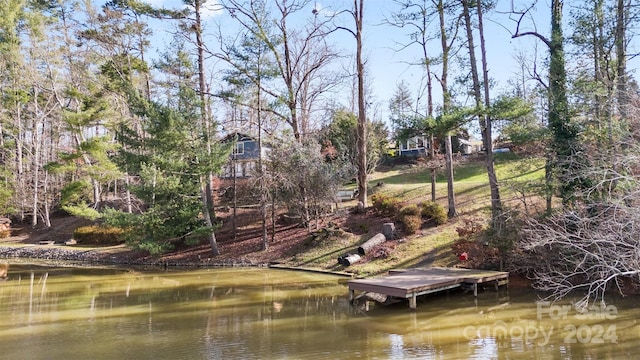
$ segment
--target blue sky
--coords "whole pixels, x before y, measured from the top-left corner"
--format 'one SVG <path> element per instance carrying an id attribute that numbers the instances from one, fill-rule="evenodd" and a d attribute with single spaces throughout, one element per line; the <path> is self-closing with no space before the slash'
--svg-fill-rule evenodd
<path id="1" fill-rule="evenodd" d="M 368 72 L 374 103 L 368 115 L 377 117 L 384 120 L 388 115 L 388 101 L 392 96 L 399 82 L 404 81 L 412 88 L 416 97 L 423 72 L 419 67 L 406 65 L 408 61 L 414 61 L 420 58 L 420 50 L 416 46 L 399 52 L 400 44 L 408 39 L 408 35 L 400 29 L 390 27 L 382 24 L 385 17 L 397 9 L 393 2 L 388 0 L 365 0 L 365 22 L 364 33 Z M 530 2 L 529 0 L 499 0 L 496 9 L 485 14 L 485 34 L 490 77 L 494 82 L 493 97 L 508 90 L 508 80 L 520 70 L 515 57 L 518 53 L 523 53 L 528 57 L 546 58 L 548 50 L 540 41 L 531 36 L 513 39 L 510 33 L 515 29 L 515 22 L 511 20 L 508 13 L 513 7 L 517 10 Z M 527 30 L 536 30 L 545 36 L 549 34 L 549 12 L 550 0 L 539 0 L 527 23 Z M 355 52 L 355 40 L 347 31 L 339 31 L 332 34 L 332 42 L 346 54 Z M 232 26 L 232 20 L 220 11 L 215 11 L 216 1 L 211 0 L 209 4 L 210 11 L 206 20 L 212 34 L 215 22 L 222 21 L 227 26 Z M 309 17 L 314 6 L 323 11 L 330 11 L 323 3 L 331 4 L 333 8 L 351 8 L 352 0 L 322 0 L 309 3 Z M 152 4 L 169 8 L 182 6 L 182 0 L 150 0 Z M 156 39 L 162 39 L 153 43 L 160 48 L 170 40 L 164 35 L 163 24 L 156 28 Z M 581 1 L 566 1 L 565 6 L 565 19 L 567 19 L 573 2 L 580 5 Z M 438 43 L 434 43 L 432 53 L 437 55 L 440 48 Z M 351 25 L 353 21 L 346 18 L 345 24 Z M 479 40 L 476 33 L 476 46 L 479 50 Z M 571 31 L 565 25 L 565 36 Z M 436 102 L 439 102 L 440 95 L 436 95 Z M 466 48 L 462 50 L 466 56 L 467 52 Z M 633 61 L 628 68 L 633 69 Z M 438 88 L 436 83 L 433 88 Z"/>
<path id="2" fill-rule="evenodd" d="M 390 0 L 366 0 L 365 5 L 365 27 L 363 32 L 365 39 L 365 53 L 367 57 L 367 67 L 370 77 L 369 81 L 378 112 L 378 116 L 386 117 L 388 101 L 392 96 L 399 82 L 404 81 L 412 87 L 416 97 L 423 70 L 415 66 L 409 66 L 406 62 L 414 62 L 420 58 L 420 50 L 416 47 L 398 51 L 401 42 L 405 42 L 408 38 L 408 34 L 404 33 L 402 29 L 393 28 L 383 24 L 385 17 L 396 10 L 396 5 Z M 509 24 L 506 20 L 507 16 L 493 12 L 485 14 L 490 75 L 496 82 L 497 89 L 506 86 L 507 79 L 518 70 L 512 56 L 522 44 L 531 44 L 531 39 L 520 39 L 512 40 L 508 31 L 495 21 Z M 343 31 L 332 34 L 332 41 L 346 53 L 355 51 L 355 41 L 349 33 Z M 207 20 L 211 27 L 215 21 L 225 21 L 222 11 L 209 11 Z M 149 2 L 157 6 L 174 7 L 181 6 L 181 1 L 159 0 L 153 0 Z M 353 2 L 346 0 L 326 0 L 335 8 L 340 7 L 349 8 Z M 310 3 L 309 13 L 314 6 L 326 12 L 328 8 L 318 1 Z M 510 9 L 510 1 L 503 1 L 499 6 L 498 10 L 506 11 Z M 440 53 L 438 43 L 434 42 L 433 54 Z M 216 1 L 210 1 L 209 9 L 216 9 Z M 538 29 L 547 27 L 548 20 L 544 20 L 544 24 L 539 24 Z M 157 27 L 156 33 L 162 34 L 163 30 Z"/>

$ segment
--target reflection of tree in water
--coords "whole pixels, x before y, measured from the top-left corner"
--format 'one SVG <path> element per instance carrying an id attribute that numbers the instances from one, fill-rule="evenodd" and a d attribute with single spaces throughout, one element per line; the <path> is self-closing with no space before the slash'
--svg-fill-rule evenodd
<path id="1" fill-rule="evenodd" d="M 2 279 L 6 279 L 8 275 L 8 272 L 9 264 L 5 262 L 0 262 L 0 278 Z"/>

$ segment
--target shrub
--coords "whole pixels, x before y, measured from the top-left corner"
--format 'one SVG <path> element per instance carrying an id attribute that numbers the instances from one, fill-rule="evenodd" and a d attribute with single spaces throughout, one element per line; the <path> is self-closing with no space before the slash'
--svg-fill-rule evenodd
<path id="1" fill-rule="evenodd" d="M 380 214 L 390 216 L 397 214 L 400 210 L 402 206 L 401 200 L 386 194 L 374 194 L 371 199 L 373 203 L 373 206 Z"/>
<path id="2" fill-rule="evenodd" d="M 80 244 L 108 245 L 117 244 L 123 242 L 123 230 L 119 228 L 115 227 L 91 225 L 92 226 L 84 226 L 76 229 L 73 234 L 73 238 Z"/>
<path id="3" fill-rule="evenodd" d="M 420 216 L 412 215 L 405 215 L 400 217 L 400 221 L 404 226 L 405 232 L 408 236 L 409 235 L 415 234 L 422 224 L 422 220 Z"/>
<path id="4" fill-rule="evenodd" d="M 447 223 L 448 217 L 444 207 L 434 202 L 427 202 L 422 204 L 421 213 L 422 217 L 435 221 L 436 225 L 441 225 Z"/>
<path id="5" fill-rule="evenodd" d="M 478 219 L 472 219 L 466 218 L 461 220 L 461 226 L 455 228 L 459 238 L 469 240 L 477 234 L 479 234 L 483 229 L 483 223 Z"/>
<path id="6" fill-rule="evenodd" d="M 390 198 L 383 202 L 382 215 L 392 216 L 398 213 L 402 207 L 402 203 L 399 199 L 395 198 Z"/>
<path id="7" fill-rule="evenodd" d="M 383 201 L 384 201 L 391 197 L 388 194 L 378 193 L 371 196 L 371 200 L 374 208 L 375 209 L 379 212 L 382 212 L 382 205 Z"/>
<path id="8" fill-rule="evenodd" d="M 478 241 L 461 239 L 454 242 L 451 247 L 452 251 L 465 267 L 476 269 L 498 269 L 500 266 L 499 250 L 493 247 L 484 245 Z M 466 253 L 465 260 L 461 259 L 460 256 L 464 253 Z"/>
<path id="9" fill-rule="evenodd" d="M 421 214 L 421 210 L 416 206 L 418 205 L 409 205 L 402 208 L 399 213 L 399 216 L 402 217 L 406 215 L 414 216 L 418 216 L 418 218 Z"/>

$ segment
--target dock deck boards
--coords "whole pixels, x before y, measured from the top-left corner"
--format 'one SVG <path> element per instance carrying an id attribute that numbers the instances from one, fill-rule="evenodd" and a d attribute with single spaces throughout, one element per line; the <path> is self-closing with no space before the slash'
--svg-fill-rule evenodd
<path id="1" fill-rule="evenodd" d="M 351 299 L 354 300 L 354 291 L 372 292 L 400 298 L 409 298 L 411 308 L 416 308 L 416 296 L 443 291 L 467 284 L 474 286 L 474 295 L 477 295 L 477 286 L 482 283 L 493 282 L 497 285 L 507 284 L 508 280 L 508 272 L 489 271 L 481 270 L 429 267 L 431 268 L 419 268 L 391 270 L 388 275 L 374 278 L 352 280 L 348 281 L 348 285 Z"/>

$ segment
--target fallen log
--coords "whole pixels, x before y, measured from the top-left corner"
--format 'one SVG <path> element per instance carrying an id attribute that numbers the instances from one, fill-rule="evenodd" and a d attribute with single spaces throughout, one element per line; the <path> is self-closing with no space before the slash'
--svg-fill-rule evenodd
<path id="1" fill-rule="evenodd" d="M 360 260 L 360 255 L 356 254 L 348 254 L 347 256 L 343 258 L 342 263 L 342 265 L 347 266 L 349 266 L 356 262 Z"/>
<path id="2" fill-rule="evenodd" d="M 384 234 L 380 233 L 379 233 L 375 235 L 375 236 L 368 240 L 359 247 L 358 248 L 358 252 L 360 255 L 364 255 L 376 246 L 381 244 L 385 242 L 387 239 Z"/>

